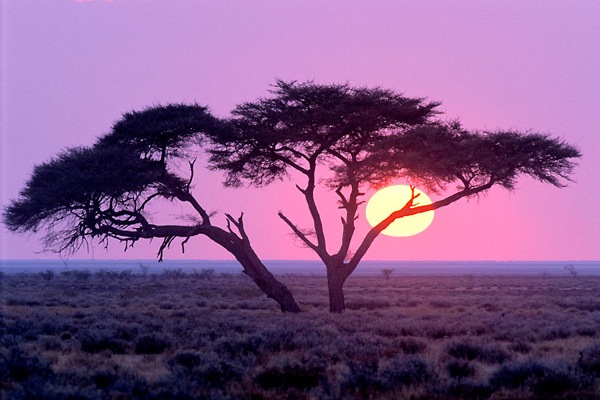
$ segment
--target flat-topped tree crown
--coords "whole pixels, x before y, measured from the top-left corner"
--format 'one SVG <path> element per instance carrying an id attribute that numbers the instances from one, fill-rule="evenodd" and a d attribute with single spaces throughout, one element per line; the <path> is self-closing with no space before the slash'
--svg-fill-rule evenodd
<path id="1" fill-rule="evenodd" d="M 510 131 L 495 131 L 491 132 L 467 131 L 457 122 L 450 123 L 436 123 L 415 127 L 401 134 L 391 135 L 374 144 L 365 169 L 369 171 L 372 184 L 380 186 L 400 176 L 437 193 L 451 183 L 455 183 L 459 190 L 471 190 L 475 195 L 480 188 L 490 185 L 498 185 L 510 190 L 514 189 L 519 176 L 526 175 L 545 183 L 549 183 L 557 187 L 564 187 L 576 165 L 574 159 L 581 157 L 579 150 L 560 139 L 537 133 Z"/>
<path id="2" fill-rule="evenodd" d="M 180 157 L 185 156 L 185 151 L 191 144 L 198 144 L 202 142 L 204 133 L 219 124 L 219 120 L 210 114 L 207 107 L 196 104 L 191 105 L 185 104 L 167 104 L 148 107 L 140 111 L 132 111 L 124 114 L 121 119 L 113 125 L 110 133 L 100 138 L 97 145 L 102 146 L 125 146 L 132 150 L 140 153 L 146 157 L 151 157 L 164 161 L 168 157 Z"/>
<path id="3" fill-rule="evenodd" d="M 221 130 L 214 130 L 211 136 L 216 145 L 211 151 L 213 168 L 224 170 L 227 175 L 226 184 L 236 186 L 246 182 L 259 186 L 265 185 L 285 176 L 290 168 L 306 175 L 317 161 L 321 163 L 334 162 L 355 162 L 361 159 L 368 144 L 392 130 L 423 123 L 436 113 L 437 103 L 415 98 L 408 98 L 389 90 L 378 88 L 357 88 L 346 85 L 319 85 L 311 82 L 299 83 L 278 80 L 270 92 L 272 96 L 241 104 L 234 109 L 228 126 Z"/>

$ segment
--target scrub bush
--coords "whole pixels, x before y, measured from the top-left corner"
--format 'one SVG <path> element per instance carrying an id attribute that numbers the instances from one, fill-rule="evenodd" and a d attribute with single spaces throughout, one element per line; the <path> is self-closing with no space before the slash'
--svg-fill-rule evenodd
<path id="1" fill-rule="evenodd" d="M 587 347 L 581 351 L 579 360 L 578 360 L 577 364 L 583 371 L 587 373 L 592 374 L 598 378 L 600 375 L 600 343 L 595 343 L 594 345 Z"/>
<path id="2" fill-rule="evenodd" d="M 446 370 L 452 378 L 463 378 L 470 377 L 474 376 L 476 371 L 474 366 L 467 361 L 457 360 L 452 360 L 446 364 Z"/>
<path id="3" fill-rule="evenodd" d="M 171 341 L 167 338 L 163 336 L 148 335 L 144 335 L 135 340 L 135 348 L 134 350 L 136 354 L 159 354 L 166 350 L 167 348 L 171 347 Z"/>
<path id="4" fill-rule="evenodd" d="M 128 343 L 125 341 L 116 337 L 112 331 L 104 330 L 96 330 L 92 331 L 85 331 L 77 335 L 80 342 L 82 351 L 92 354 L 107 350 L 115 354 L 123 354 L 127 352 L 128 347 Z"/>
<path id="5" fill-rule="evenodd" d="M 465 339 L 460 341 L 449 344 L 446 349 L 448 354 L 459 359 L 465 359 L 470 361 L 475 360 L 490 364 L 498 364 L 502 363 L 510 358 L 510 354 L 509 354 L 497 345 L 493 344 L 481 344 L 473 343 Z"/>

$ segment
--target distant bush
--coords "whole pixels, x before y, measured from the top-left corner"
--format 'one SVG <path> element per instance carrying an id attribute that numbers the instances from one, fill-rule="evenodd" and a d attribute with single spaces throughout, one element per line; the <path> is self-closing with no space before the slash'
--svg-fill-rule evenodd
<path id="1" fill-rule="evenodd" d="M 55 278 L 55 272 L 52 270 L 47 270 L 43 272 L 40 272 L 39 274 L 44 280 L 49 281 Z"/>
<path id="2" fill-rule="evenodd" d="M 161 275 L 162 278 L 173 279 L 179 279 L 185 276 L 185 273 L 181 270 L 183 269 L 177 268 L 179 269 L 164 269 Z"/>
<path id="3" fill-rule="evenodd" d="M 382 269 L 381 272 L 384 278 L 384 279 L 389 280 L 394 271 L 394 269 L 392 268 L 384 268 L 386 269 Z"/>
<path id="4" fill-rule="evenodd" d="M 151 335 L 145 335 L 138 338 L 135 342 L 135 350 L 134 350 L 136 354 L 159 354 L 171 346 L 171 343 L 169 339 L 163 336 Z"/>
<path id="5" fill-rule="evenodd" d="M 204 279 L 212 279 L 215 275 L 215 270 L 213 269 L 203 269 L 199 271 L 193 269 L 193 275 L 195 278 Z"/>

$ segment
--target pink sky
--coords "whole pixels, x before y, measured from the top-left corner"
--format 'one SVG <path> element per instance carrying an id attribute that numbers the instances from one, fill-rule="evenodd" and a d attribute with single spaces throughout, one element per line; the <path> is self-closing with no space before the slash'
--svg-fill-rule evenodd
<path id="1" fill-rule="evenodd" d="M 467 127 L 487 129 L 512 128 L 555 134 L 578 146 L 584 155 L 569 188 L 559 189 L 523 178 L 514 193 L 495 188 L 480 200 L 462 201 L 438 211 L 429 230 L 412 238 L 379 237 L 367 259 L 406 260 L 600 260 L 600 179 L 600 138 L 597 119 L 600 108 L 600 2 L 592 1 L 294 1 L 146 1 L 5 0 L 1 2 L 1 205 L 16 197 L 35 165 L 47 160 L 65 147 L 92 144 L 123 112 L 170 102 L 196 102 L 209 106 L 218 116 L 226 116 L 234 105 L 263 96 L 276 78 L 387 87 L 412 96 L 440 101 L 448 119 L 460 118 Z M 265 189 L 222 189 L 217 173 L 198 172 L 197 194 L 209 209 L 237 214 L 244 210 L 249 235 L 259 255 L 265 259 L 315 259 L 313 253 L 299 245 L 276 214 L 281 209 L 299 225 L 310 226 L 304 205 L 290 181 Z M 17 236 L 0 227 L 0 259 L 57 257 L 51 254 L 37 254 L 42 247 L 37 236 Z M 189 243 L 184 256 L 175 245 L 167 258 L 230 259 L 230 255 L 200 236 Z M 121 245 L 114 243 L 107 252 L 99 245 L 75 258 L 153 258 L 158 242 L 123 253 Z M 329 194 L 323 194 L 323 215 L 337 238 L 339 213 Z M 358 230 L 366 234 L 367 223 L 361 218 Z M 182 212 L 177 206 L 169 214 Z"/>

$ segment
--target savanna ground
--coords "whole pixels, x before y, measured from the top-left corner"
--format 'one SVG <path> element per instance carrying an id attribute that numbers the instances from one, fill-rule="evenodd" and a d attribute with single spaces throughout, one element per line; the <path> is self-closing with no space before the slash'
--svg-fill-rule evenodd
<path id="1" fill-rule="evenodd" d="M 348 310 L 340 315 L 329 314 L 325 278 L 316 276 L 282 276 L 305 311 L 294 316 L 280 313 L 275 303 L 265 297 L 245 275 L 218 275 L 209 270 L 187 275 L 178 270 L 155 274 L 107 271 L 0 275 L 0 399 L 101 399 L 105 398 L 170 399 L 314 399 L 489 398 L 493 399 L 546 398 L 600 399 L 600 277 L 476 277 L 351 277 L 346 284 Z"/>

